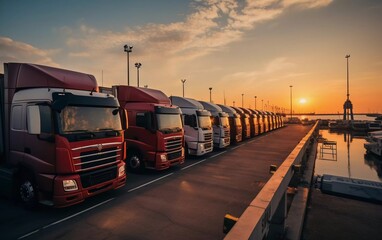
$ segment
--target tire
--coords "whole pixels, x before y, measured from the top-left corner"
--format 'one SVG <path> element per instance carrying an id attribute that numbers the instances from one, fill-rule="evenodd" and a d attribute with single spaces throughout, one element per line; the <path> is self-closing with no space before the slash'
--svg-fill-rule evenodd
<path id="1" fill-rule="evenodd" d="M 134 151 L 130 153 L 129 152 L 126 162 L 126 164 L 128 168 L 131 172 L 137 173 L 142 172 L 145 167 L 144 164 L 143 160 L 141 156 L 138 152 Z"/>
<path id="2" fill-rule="evenodd" d="M 38 193 L 37 186 L 31 174 L 25 173 L 21 173 L 21 175 L 19 179 L 19 183 L 17 189 L 17 195 L 23 206 L 27 208 L 33 208 L 37 206 L 37 197 Z"/>

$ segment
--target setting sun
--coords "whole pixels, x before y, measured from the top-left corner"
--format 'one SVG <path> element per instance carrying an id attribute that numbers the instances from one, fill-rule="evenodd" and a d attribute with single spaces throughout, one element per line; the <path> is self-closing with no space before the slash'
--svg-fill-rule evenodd
<path id="1" fill-rule="evenodd" d="M 299 100 L 300 104 L 304 104 L 308 101 L 304 98 L 302 98 Z"/>

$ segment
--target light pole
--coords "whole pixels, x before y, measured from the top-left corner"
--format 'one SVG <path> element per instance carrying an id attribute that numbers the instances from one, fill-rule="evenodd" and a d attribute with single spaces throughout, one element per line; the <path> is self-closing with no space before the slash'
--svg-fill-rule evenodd
<path id="1" fill-rule="evenodd" d="M 347 98 L 343 106 L 344 110 L 343 120 L 354 120 L 353 111 L 353 105 L 350 100 L 349 83 L 349 61 L 350 55 L 346 55 L 345 57 L 347 60 Z"/>
<path id="2" fill-rule="evenodd" d="M 212 92 L 212 87 L 209 87 L 210 95 L 210 102 L 212 102 L 212 97 L 211 90 Z"/>
<path id="3" fill-rule="evenodd" d="M 242 109 L 244 106 L 244 94 L 242 92 Z"/>
<path id="4" fill-rule="evenodd" d="M 292 87 L 294 86 L 290 85 L 290 119 L 292 119 Z"/>
<path id="5" fill-rule="evenodd" d="M 255 100 L 255 111 L 257 108 L 257 96 L 254 96 Z"/>
<path id="6" fill-rule="evenodd" d="M 186 79 L 181 79 L 182 84 L 183 96 L 184 98 L 184 85 L 186 81 Z"/>
<path id="7" fill-rule="evenodd" d="M 132 50 L 133 46 L 128 46 L 127 44 L 125 45 L 124 46 L 124 52 L 128 53 L 127 54 L 127 84 L 129 87 L 129 53 L 133 51 Z"/>
<path id="8" fill-rule="evenodd" d="M 350 97 L 349 90 L 349 63 L 348 59 L 350 58 L 350 55 L 346 55 L 345 57 L 347 60 L 347 100 L 349 100 L 349 95 Z"/>
<path id="9" fill-rule="evenodd" d="M 137 68 L 137 85 L 139 88 L 139 68 L 143 65 L 140 63 L 135 63 L 135 67 Z"/>

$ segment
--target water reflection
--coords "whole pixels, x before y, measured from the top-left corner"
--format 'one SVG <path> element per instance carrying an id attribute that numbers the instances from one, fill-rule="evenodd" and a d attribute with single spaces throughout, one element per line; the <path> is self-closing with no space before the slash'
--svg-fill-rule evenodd
<path id="1" fill-rule="evenodd" d="M 330 174 L 338 176 L 348 177 L 368 180 L 382 182 L 382 159 L 370 154 L 366 154 L 366 151 L 363 145 L 366 141 L 365 138 L 366 134 L 364 133 L 337 131 L 324 129 L 319 131 L 322 137 L 330 141 L 335 141 L 337 144 L 337 150 L 334 155 L 331 156 L 326 154 L 322 155 L 319 149 L 323 146 L 319 143 L 315 169 L 315 174 L 321 175 L 324 174 Z"/>
<path id="2" fill-rule="evenodd" d="M 365 164 L 369 166 L 370 168 L 375 170 L 376 171 L 379 178 L 380 179 L 382 179 L 382 162 L 380 158 L 375 155 L 371 154 L 364 154 Z"/>

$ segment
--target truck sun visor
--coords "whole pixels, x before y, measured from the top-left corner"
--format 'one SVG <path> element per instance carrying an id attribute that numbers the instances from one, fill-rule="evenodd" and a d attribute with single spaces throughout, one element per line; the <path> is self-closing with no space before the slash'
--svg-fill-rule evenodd
<path id="1" fill-rule="evenodd" d="M 61 111 L 64 108 L 69 105 L 77 105 L 82 106 L 80 105 L 89 106 L 93 106 L 114 107 L 119 107 L 118 101 L 114 98 L 113 97 L 101 98 L 90 96 L 78 96 L 71 93 L 66 93 L 62 92 L 60 93 L 56 92 L 52 94 L 53 100 L 52 108 L 57 111 Z M 88 104 L 91 103 L 91 105 Z"/>

